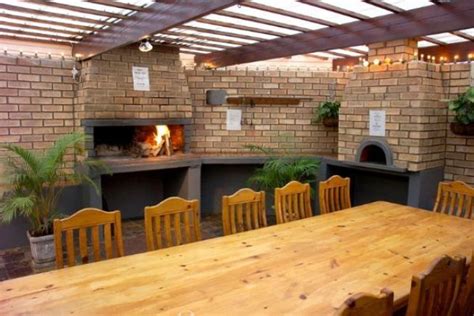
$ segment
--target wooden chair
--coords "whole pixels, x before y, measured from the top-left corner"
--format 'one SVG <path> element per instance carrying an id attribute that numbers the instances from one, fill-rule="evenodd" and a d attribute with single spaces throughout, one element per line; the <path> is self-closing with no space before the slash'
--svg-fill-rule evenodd
<path id="1" fill-rule="evenodd" d="M 257 192 L 247 188 L 244 188 L 229 196 L 222 196 L 222 218 L 224 235 L 228 235 L 240 232 L 256 229 L 267 226 L 266 218 L 265 199 L 265 191 Z"/>
<path id="2" fill-rule="evenodd" d="M 459 295 L 464 273 L 466 260 L 464 257 L 460 258 L 453 258 L 445 256 L 436 260 L 426 272 L 412 278 L 411 291 L 409 297 L 409 301 L 406 316 L 455 316 L 453 312 L 457 299 Z"/>
<path id="3" fill-rule="evenodd" d="M 65 234 L 68 267 L 76 266 L 76 256 L 74 242 L 74 231 L 78 231 L 79 249 L 80 260 L 82 264 L 91 262 L 88 249 L 87 234 L 87 230 L 90 229 L 90 234 L 92 241 L 93 261 L 101 261 L 100 240 L 100 228 L 103 228 L 103 238 L 106 258 L 120 257 L 124 255 L 122 235 L 121 219 L 121 215 L 120 211 L 108 212 L 93 208 L 85 208 L 64 219 L 54 219 L 54 233 L 56 260 L 56 264 L 57 268 L 64 268 L 63 255 L 63 234 Z M 115 242 L 115 247 L 112 246 L 113 242 L 112 238 Z M 114 239 L 112 236 L 112 228 L 114 233 Z"/>
<path id="4" fill-rule="evenodd" d="M 466 218 L 474 219 L 474 188 L 461 181 L 455 181 L 453 182 L 443 182 L 439 183 L 436 201 L 433 211 Z"/>
<path id="5" fill-rule="evenodd" d="M 186 200 L 179 197 L 170 197 L 154 206 L 145 207 L 145 228 L 147 247 L 148 251 L 174 246 L 201 240 L 199 200 Z"/>
<path id="6" fill-rule="evenodd" d="M 310 185 L 307 183 L 303 184 L 297 181 L 291 181 L 283 187 L 275 189 L 275 205 L 276 219 L 278 224 L 289 222 L 295 220 L 311 217 L 312 213 L 310 195 Z"/>
<path id="7" fill-rule="evenodd" d="M 470 316 L 474 315 L 474 252 L 473 252 L 469 266 L 466 270 L 466 274 L 456 308 L 456 313 L 453 315 L 466 316 Z"/>
<path id="8" fill-rule="evenodd" d="M 362 293 L 356 294 L 347 299 L 341 307 L 337 311 L 336 315 L 341 316 L 392 316 L 393 312 L 393 308 L 394 296 L 393 292 L 387 289 L 382 289 L 380 294 L 376 296 L 375 295 Z"/>
<path id="9" fill-rule="evenodd" d="M 327 180 L 319 182 L 319 199 L 320 213 L 325 214 L 340 210 L 349 208 L 351 207 L 350 194 L 350 178 L 343 178 L 337 175 L 334 175 Z"/>

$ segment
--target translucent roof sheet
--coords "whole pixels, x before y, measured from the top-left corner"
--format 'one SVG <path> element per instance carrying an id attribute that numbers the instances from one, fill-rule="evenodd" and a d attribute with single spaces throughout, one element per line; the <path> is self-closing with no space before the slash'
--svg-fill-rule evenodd
<path id="1" fill-rule="evenodd" d="M 441 41 L 448 44 L 462 42 L 467 40 L 463 38 L 450 33 L 439 33 L 441 34 L 437 34 L 428 36 L 425 37 L 436 39 L 435 40 Z"/>
<path id="2" fill-rule="evenodd" d="M 421 48 L 434 46 L 438 46 L 434 43 L 422 40 L 418 42 L 418 47 Z"/>
<path id="3" fill-rule="evenodd" d="M 330 50 L 329 53 L 332 52 L 349 56 L 356 57 L 363 56 L 364 54 L 359 53 L 344 49 L 332 49 L 334 50 Z"/>
<path id="4" fill-rule="evenodd" d="M 385 1 L 382 1 L 400 8 L 404 10 L 410 10 L 426 6 L 433 5 L 432 1 L 426 0 L 383 0 Z"/>
<path id="5" fill-rule="evenodd" d="M 391 12 L 371 5 L 362 1 L 356 0 L 321 0 L 322 2 L 348 10 L 373 18 L 374 17 L 391 14 Z"/>
<path id="6" fill-rule="evenodd" d="M 178 33 L 183 33 L 184 35 L 189 36 L 195 35 L 202 36 L 208 38 L 213 38 L 217 41 L 216 42 L 220 39 L 219 43 L 225 44 L 225 40 L 234 40 L 239 42 L 251 44 L 249 43 L 255 43 L 255 41 L 245 40 L 240 38 L 236 38 L 222 35 L 214 34 L 210 33 L 198 32 L 190 30 L 184 29 L 175 28 L 171 30 Z"/>
<path id="7" fill-rule="evenodd" d="M 312 30 L 319 29 L 326 26 L 319 24 L 291 17 L 285 15 L 277 14 L 260 10 L 255 9 L 242 6 L 233 6 L 223 11 L 228 11 L 243 14 L 254 17 L 259 18 L 263 18 L 267 20 L 271 20 L 283 23 L 290 25 L 294 25 Z"/>
<path id="8" fill-rule="evenodd" d="M 273 0 L 253 0 L 252 2 L 260 3 L 266 5 L 275 7 L 297 13 L 305 15 L 312 17 L 316 17 L 323 20 L 337 24 L 342 24 L 351 22 L 356 21 L 356 19 L 343 15 L 336 13 L 323 9 L 290 0 L 281 0 L 277 1 Z"/>

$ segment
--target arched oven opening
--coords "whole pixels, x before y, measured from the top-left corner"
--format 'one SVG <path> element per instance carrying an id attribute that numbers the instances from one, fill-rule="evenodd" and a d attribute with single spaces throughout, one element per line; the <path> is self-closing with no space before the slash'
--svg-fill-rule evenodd
<path id="1" fill-rule="evenodd" d="M 393 166 L 393 156 L 392 151 L 387 142 L 381 139 L 373 138 L 362 140 L 357 151 L 356 157 L 356 161 L 362 163 L 369 163 L 382 165 L 389 166 Z"/>

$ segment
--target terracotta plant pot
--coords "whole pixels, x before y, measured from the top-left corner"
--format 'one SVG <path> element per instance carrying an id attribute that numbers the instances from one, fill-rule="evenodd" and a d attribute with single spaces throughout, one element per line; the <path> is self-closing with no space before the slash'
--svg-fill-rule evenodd
<path id="1" fill-rule="evenodd" d="M 337 127 L 338 125 L 338 118 L 324 118 L 322 121 L 324 126 L 329 127 Z"/>
<path id="2" fill-rule="evenodd" d="M 462 135 L 473 136 L 474 134 L 474 123 L 469 124 L 465 125 L 460 123 L 455 122 L 451 122 L 453 123 L 450 123 L 450 128 L 453 133 L 458 135 Z"/>
<path id="3" fill-rule="evenodd" d="M 27 236 L 29 240 L 33 264 L 33 268 L 37 271 L 45 271 L 50 269 L 54 267 L 55 263 L 55 254 L 54 235 L 49 235 L 38 237 L 32 237 L 28 231 Z"/>

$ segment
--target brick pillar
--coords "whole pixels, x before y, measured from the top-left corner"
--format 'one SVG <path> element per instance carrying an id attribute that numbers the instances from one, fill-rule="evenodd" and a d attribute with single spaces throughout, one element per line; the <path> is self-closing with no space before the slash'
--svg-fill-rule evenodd
<path id="1" fill-rule="evenodd" d="M 367 45 L 369 46 L 368 58 L 369 62 L 373 62 L 376 58 L 382 62 L 387 58 L 389 58 L 393 61 L 397 61 L 401 58 L 406 61 L 413 59 L 415 52 L 418 52 L 417 45 L 417 39 L 405 39 L 401 40 L 397 40 L 377 43 Z"/>

